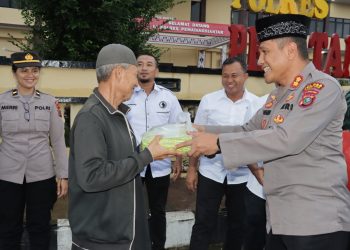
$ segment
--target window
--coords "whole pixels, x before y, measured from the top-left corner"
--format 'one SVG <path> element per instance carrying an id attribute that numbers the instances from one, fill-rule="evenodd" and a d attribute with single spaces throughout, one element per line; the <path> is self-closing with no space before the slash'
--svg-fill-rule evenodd
<path id="1" fill-rule="evenodd" d="M 240 16 L 240 11 L 235 10 L 231 10 L 231 24 L 239 24 Z"/>
<path id="2" fill-rule="evenodd" d="M 205 22 L 205 0 L 194 0 L 192 1 L 191 2 L 191 21 Z"/>
<path id="3" fill-rule="evenodd" d="M 324 24 L 324 21 L 323 20 L 313 19 L 312 18 L 310 25 L 310 33 L 315 32 L 324 32 L 323 28 Z"/>
<path id="4" fill-rule="evenodd" d="M 0 0 L 0 7 L 15 8 L 20 8 L 20 0 Z"/>
<path id="5" fill-rule="evenodd" d="M 338 34 L 340 38 L 344 38 L 350 34 L 350 19 L 336 18 L 330 17 L 328 20 L 328 27 L 327 32 L 330 37 L 333 33 L 337 33 Z"/>
<path id="6" fill-rule="evenodd" d="M 240 24 L 244 25 L 248 27 L 255 26 L 255 23 L 256 19 L 261 18 L 267 16 L 269 16 L 269 14 L 257 13 L 251 12 L 244 10 L 231 10 L 231 24 Z"/>

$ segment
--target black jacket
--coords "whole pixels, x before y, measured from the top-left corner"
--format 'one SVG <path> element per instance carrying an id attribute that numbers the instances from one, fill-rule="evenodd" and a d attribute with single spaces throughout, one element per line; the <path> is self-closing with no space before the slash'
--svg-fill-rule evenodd
<path id="1" fill-rule="evenodd" d="M 149 241 L 146 216 L 142 195 L 142 186 L 139 175 L 143 168 L 152 161 L 152 157 L 148 149 L 138 153 L 135 149 L 136 145 L 134 136 L 124 114 L 128 109 L 127 105 L 121 104 L 116 111 L 95 89 L 94 91 L 76 117 L 71 132 L 69 167 L 69 220 L 73 235 L 73 243 L 89 249 L 148 249 Z"/>

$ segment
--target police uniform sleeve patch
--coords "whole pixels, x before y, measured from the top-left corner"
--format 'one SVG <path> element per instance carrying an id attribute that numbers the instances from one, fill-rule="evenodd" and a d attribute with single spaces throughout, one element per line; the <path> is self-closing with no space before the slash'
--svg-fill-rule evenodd
<path id="1" fill-rule="evenodd" d="M 304 88 L 303 90 L 301 99 L 299 101 L 299 106 L 303 108 L 309 107 L 310 106 L 315 102 L 316 98 L 316 97 L 319 93 L 324 87 L 325 85 L 322 83 L 316 82 L 312 82 L 314 83 L 307 84 Z"/>
<path id="2" fill-rule="evenodd" d="M 299 102 L 299 106 L 304 108 L 310 106 L 315 102 L 313 101 L 317 98 L 316 97 L 315 95 L 303 95 L 302 99 Z"/>
<path id="3" fill-rule="evenodd" d="M 58 100 L 55 101 L 55 106 L 59 117 L 62 117 L 62 114 Z"/>

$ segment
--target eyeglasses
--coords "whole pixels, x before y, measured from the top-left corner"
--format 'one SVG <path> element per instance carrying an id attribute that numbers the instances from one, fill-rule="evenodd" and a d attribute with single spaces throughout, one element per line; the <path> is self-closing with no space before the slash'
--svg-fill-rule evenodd
<path id="1" fill-rule="evenodd" d="M 28 102 L 24 103 L 23 102 L 23 107 L 25 111 L 24 114 L 24 118 L 28 123 L 30 120 L 30 113 L 29 106 Z"/>

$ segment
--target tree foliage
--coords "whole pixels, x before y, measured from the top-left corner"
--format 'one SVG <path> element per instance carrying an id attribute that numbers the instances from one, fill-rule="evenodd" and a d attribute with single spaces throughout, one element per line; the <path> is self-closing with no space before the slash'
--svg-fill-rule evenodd
<path id="1" fill-rule="evenodd" d="M 180 1 L 176 0 L 50 0 L 46 1 L 38 0 L 21 0 L 22 14 L 25 20 L 25 24 L 31 28 L 26 37 L 28 44 L 21 43 L 14 41 L 12 42 L 23 49 L 33 49 L 38 51 L 46 59 L 81 61 L 94 61 L 100 48 L 109 43 L 121 43 L 131 48 L 136 54 L 145 53 L 150 53 L 157 57 L 160 56 L 161 50 L 153 45 L 146 43 L 149 37 L 155 34 L 158 31 L 154 29 L 149 29 L 149 23 L 154 16 L 171 8 Z"/>

